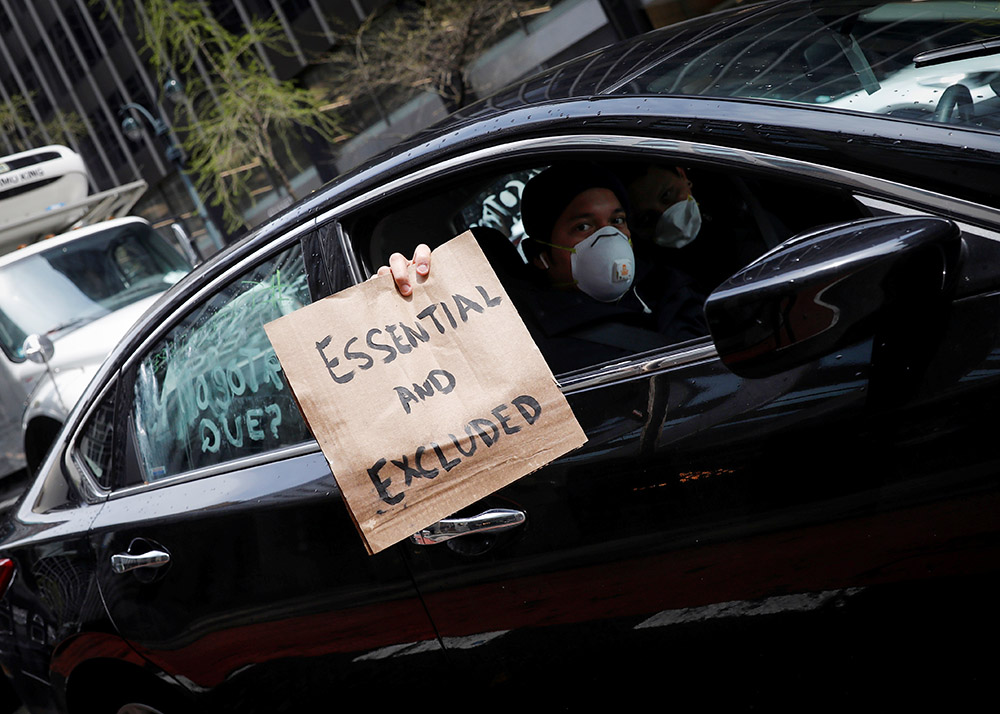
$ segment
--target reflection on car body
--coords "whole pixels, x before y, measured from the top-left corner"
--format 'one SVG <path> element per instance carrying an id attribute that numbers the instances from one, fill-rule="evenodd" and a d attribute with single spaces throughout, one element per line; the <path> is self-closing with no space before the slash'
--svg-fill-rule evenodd
<path id="1" fill-rule="evenodd" d="M 298 711 L 330 705 L 352 689 L 384 703 L 487 697 L 485 708 L 501 708 L 524 692 L 545 705 L 585 709 L 639 689 L 692 705 L 776 708 L 822 695 L 831 706 L 943 704 L 964 709 L 989 693 L 992 662 L 967 648 L 967 631 L 996 631 L 998 463 L 991 447 L 1000 385 L 1000 198 L 994 189 L 1000 158 L 994 101 L 975 58 L 974 112 L 902 112 L 890 101 L 836 104 L 908 75 L 914 55 L 992 32 L 997 3 L 814 3 L 789 0 L 739 8 L 646 35 L 547 71 L 476 105 L 323 189 L 191 274 L 126 337 L 93 382 L 31 488 L 2 525 L 0 573 L 14 574 L 0 603 L 0 657 L 30 709 L 104 712 L 135 702 L 164 711 Z M 587 445 L 452 517 L 467 533 L 432 546 L 433 538 L 409 540 L 367 557 L 328 468 L 270 357 L 262 322 L 366 279 L 388 256 L 472 230 L 503 281 L 513 284 L 528 267 L 520 251 L 520 191 L 533 174 L 566 158 L 684 167 L 703 216 L 702 230 L 691 244 L 662 255 L 713 290 L 705 311 L 713 336 L 631 354 L 556 376 L 589 440 Z M 496 509 L 519 515 L 508 530 L 475 530 L 479 514 Z M 280 405 L 281 422 L 271 431 L 269 404 Z"/>

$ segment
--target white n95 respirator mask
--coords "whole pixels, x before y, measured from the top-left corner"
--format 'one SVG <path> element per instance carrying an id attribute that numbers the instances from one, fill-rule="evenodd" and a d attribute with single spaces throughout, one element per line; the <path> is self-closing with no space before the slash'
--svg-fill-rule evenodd
<path id="1" fill-rule="evenodd" d="M 572 275 L 577 286 L 584 293 L 601 302 L 614 302 L 623 296 L 633 284 L 635 263 L 630 239 L 617 229 L 611 226 L 607 226 L 598 230 L 572 248 L 545 243 L 551 247 L 570 252 Z"/>
<path id="2" fill-rule="evenodd" d="M 680 248 L 690 243 L 697 235 L 701 227 L 702 221 L 699 207 L 694 198 L 689 196 L 686 200 L 672 204 L 659 218 L 654 230 L 653 239 L 656 244 L 663 247 Z"/>

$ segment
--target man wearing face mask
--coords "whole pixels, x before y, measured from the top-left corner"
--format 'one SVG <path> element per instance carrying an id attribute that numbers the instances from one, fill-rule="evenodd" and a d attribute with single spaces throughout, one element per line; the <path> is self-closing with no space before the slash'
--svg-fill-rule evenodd
<path id="1" fill-rule="evenodd" d="M 692 185 L 683 167 L 643 164 L 615 167 L 616 175 L 620 176 L 627 188 L 629 200 L 634 212 L 633 231 L 637 239 L 647 241 L 663 248 L 683 248 L 696 239 L 702 227 L 702 218 L 699 205 L 692 194 Z"/>
<path id="2" fill-rule="evenodd" d="M 644 260 L 678 269 L 693 277 L 699 291 L 707 294 L 722 282 L 771 247 L 757 229 L 758 220 L 746 198 L 750 192 L 738 177 L 721 174 L 701 174 L 697 181 L 698 201 L 694 195 L 695 186 L 688 171 L 680 166 L 645 162 L 615 162 L 607 166 L 625 184 L 632 210 L 631 227 L 637 255 Z M 774 223 L 773 217 L 767 216 L 769 225 Z"/>
<path id="3" fill-rule="evenodd" d="M 691 288 L 691 279 L 666 265 L 656 267 L 635 258 L 628 221 L 628 194 L 614 175 L 596 165 L 582 162 L 566 162 L 552 166 L 529 181 L 521 198 L 522 220 L 528 237 L 520 244 L 537 272 L 530 289 L 511 292 L 543 352 L 556 372 L 577 368 L 706 335 L 702 311 L 704 299 Z"/>

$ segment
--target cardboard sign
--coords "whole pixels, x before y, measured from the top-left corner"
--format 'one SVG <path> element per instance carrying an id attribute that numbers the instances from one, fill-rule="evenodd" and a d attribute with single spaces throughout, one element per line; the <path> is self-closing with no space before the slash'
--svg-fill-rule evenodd
<path id="1" fill-rule="evenodd" d="M 583 444 L 587 440 L 539 351 L 471 233 L 465 233 L 433 251 L 430 276 L 420 278 L 411 266 L 412 296 L 402 297 L 385 275 L 303 308 L 264 326 L 304 416 L 321 447 L 369 552 L 375 553 L 452 514 Z"/>

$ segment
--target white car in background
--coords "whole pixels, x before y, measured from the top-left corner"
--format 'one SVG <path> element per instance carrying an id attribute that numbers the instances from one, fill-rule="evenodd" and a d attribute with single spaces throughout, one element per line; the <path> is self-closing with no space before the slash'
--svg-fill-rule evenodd
<path id="1" fill-rule="evenodd" d="M 130 217 L 102 222 L 28 246 L 0 258 L 0 476 L 6 476 L 26 466 L 32 471 L 41 461 L 69 413 L 104 358 L 138 317 L 167 289 L 192 269 L 190 263 L 142 218 Z"/>

